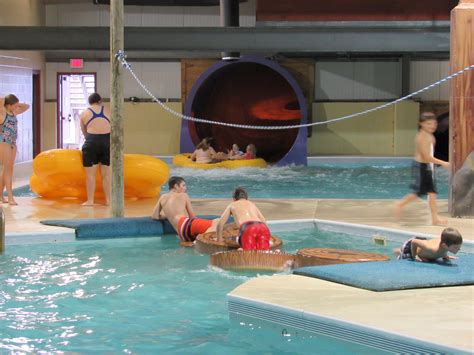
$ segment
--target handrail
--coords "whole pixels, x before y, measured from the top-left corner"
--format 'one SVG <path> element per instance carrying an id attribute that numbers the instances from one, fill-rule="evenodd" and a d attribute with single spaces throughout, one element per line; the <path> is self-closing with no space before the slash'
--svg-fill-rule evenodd
<path id="1" fill-rule="evenodd" d="M 3 253 L 5 250 L 5 214 L 3 209 L 0 205 L 0 253 Z"/>

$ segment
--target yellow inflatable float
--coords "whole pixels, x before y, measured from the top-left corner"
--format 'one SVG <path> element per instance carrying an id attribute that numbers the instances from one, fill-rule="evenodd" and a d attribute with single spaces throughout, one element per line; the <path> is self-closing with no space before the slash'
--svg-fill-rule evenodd
<path id="1" fill-rule="evenodd" d="M 86 188 L 85 184 L 86 178 L 85 170 L 82 165 L 82 154 L 80 150 L 64 149 L 53 149 L 39 154 L 33 161 L 33 174 L 30 179 L 31 190 L 40 196 L 48 198 L 86 198 Z M 146 198 L 157 197 L 160 193 L 160 186 L 167 181 L 169 173 L 169 168 L 163 161 L 149 156 L 137 154 L 125 154 L 124 159 L 124 175 L 125 197 Z M 103 193 L 99 171 L 98 171 L 96 183 L 96 198 L 103 198 Z"/>
<path id="2" fill-rule="evenodd" d="M 213 163 L 196 163 L 190 159 L 191 154 L 185 153 L 174 156 L 172 163 L 177 166 L 189 168 L 206 169 L 222 168 L 231 169 L 235 169 L 247 167 L 264 168 L 268 166 L 265 160 L 260 158 L 247 160 L 226 160 L 221 162 Z"/>

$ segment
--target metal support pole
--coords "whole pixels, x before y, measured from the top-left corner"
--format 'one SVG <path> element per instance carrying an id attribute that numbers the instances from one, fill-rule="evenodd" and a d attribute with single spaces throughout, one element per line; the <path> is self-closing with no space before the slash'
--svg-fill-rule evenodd
<path id="1" fill-rule="evenodd" d="M 405 96 L 410 94 L 410 57 L 406 55 L 403 55 L 401 59 L 401 97 Z"/>
<path id="2" fill-rule="evenodd" d="M 111 212 L 113 217 L 123 217 L 124 213 L 124 170 L 123 154 L 124 150 L 123 137 L 123 118 L 122 118 L 124 94 L 123 93 L 123 69 L 121 63 L 115 56 L 118 50 L 124 50 L 124 29 L 123 25 L 124 11 L 123 0 L 111 0 L 110 21 L 110 44 L 111 90 L 110 102 L 111 106 L 111 142 L 110 146 L 111 154 Z"/>
<path id="3" fill-rule="evenodd" d="M 239 27 L 239 0 L 220 0 L 220 23 L 222 27 Z M 240 58 L 240 52 L 222 52 L 221 54 L 223 60 L 236 60 Z"/>

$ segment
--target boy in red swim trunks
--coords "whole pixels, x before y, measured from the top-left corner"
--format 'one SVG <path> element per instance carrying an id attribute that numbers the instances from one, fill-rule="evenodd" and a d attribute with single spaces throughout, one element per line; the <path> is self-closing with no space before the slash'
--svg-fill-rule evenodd
<path id="1" fill-rule="evenodd" d="M 170 192 L 161 196 L 158 201 L 154 209 L 152 216 L 153 219 L 168 219 L 176 231 L 182 243 L 192 243 L 199 234 L 214 231 L 218 220 L 209 220 L 196 218 L 192 208 L 190 198 L 186 192 L 187 188 L 184 179 L 180 177 L 171 177 L 168 182 Z"/>
<path id="2" fill-rule="evenodd" d="M 238 242 L 244 250 L 270 250 L 270 232 L 266 224 L 265 218 L 255 204 L 249 201 L 247 193 L 245 189 L 241 187 L 235 189 L 233 196 L 234 201 L 225 209 L 217 225 L 217 241 L 223 241 L 223 238 L 222 234 L 225 222 L 227 221 L 230 215 L 232 215 L 236 224 L 239 228 Z"/>

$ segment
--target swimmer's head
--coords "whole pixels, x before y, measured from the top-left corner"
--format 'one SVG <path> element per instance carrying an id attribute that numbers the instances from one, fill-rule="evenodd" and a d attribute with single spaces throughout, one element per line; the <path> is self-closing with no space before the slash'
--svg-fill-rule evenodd
<path id="1" fill-rule="evenodd" d="M 173 190 L 174 189 L 178 191 L 176 192 L 186 192 L 186 185 L 185 181 L 182 177 L 174 176 L 170 178 L 168 182 L 169 190 Z"/>
<path id="2" fill-rule="evenodd" d="M 19 99 L 13 94 L 8 94 L 10 95 L 6 95 L 4 99 L 4 106 L 7 111 L 11 111 L 13 113 L 15 112 L 19 104 Z"/>
<path id="3" fill-rule="evenodd" d="M 97 93 L 93 93 L 89 95 L 88 99 L 89 105 L 98 104 L 99 104 L 103 101 L 102 100 L 101 96 Z"/>
<path id="4" fill-rule="evenodd" d="M 19 99 L 13 94 L 9 94 L 4 97 L 4 107 L 7 107 L 7 105 L 14 105 L 18 103 L 19 103 Z"/>
<path id="5" fill-rule="evenodd" d="M 233 199 L 236 201 L 243 199 L 248 199 L 248 195 L 246 191 L 243 187 L 237 187 L 234 191 L 233 195 Z"/>
<path id="6" fill-rule="evenodd" d="M 246 152 L 249 153 L 251 153 L 254 158 L 256 157 L 257 150 L 255 145 L 253 144 L 249 144 L 246 148 Z"/>
<path id="7" fill-rule="evenodd" d="M 453 253 L 456 254 L 460 249 L 463 242 L 463 238 L 458 230 L 454 228 L 448 227 L 443 230 L 441 234 L 441 243 L 445 244 L 448 250 Z"/>
<path id="8" fill-rule="evenodd" d="M 424 112 L 420 114 L 418 125 L 418 129 L 423 129 L 431 133 L 435 132 L 437 128 L 437 120 L 435 114 L 432 112 Z"/>

